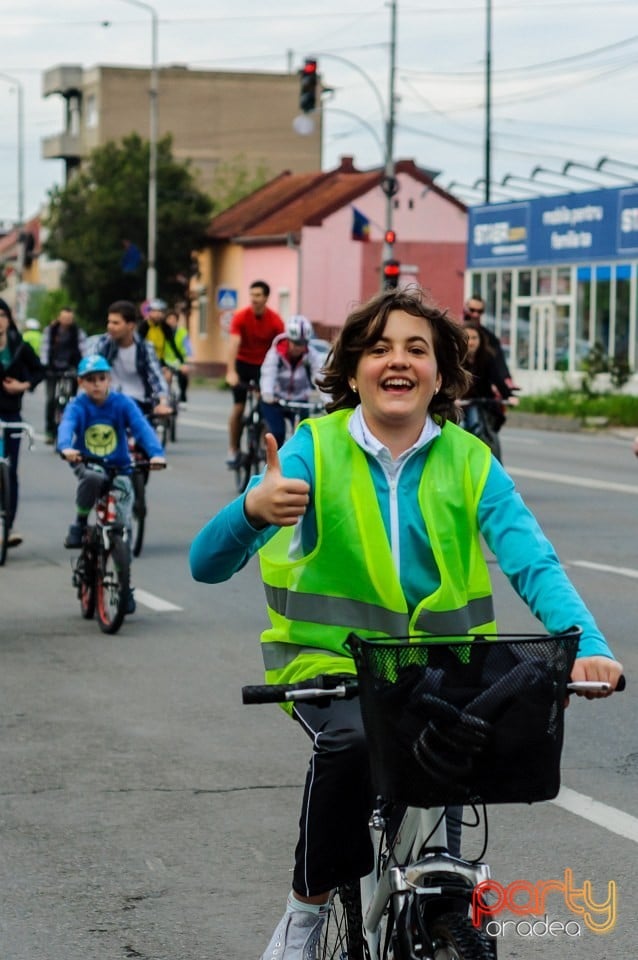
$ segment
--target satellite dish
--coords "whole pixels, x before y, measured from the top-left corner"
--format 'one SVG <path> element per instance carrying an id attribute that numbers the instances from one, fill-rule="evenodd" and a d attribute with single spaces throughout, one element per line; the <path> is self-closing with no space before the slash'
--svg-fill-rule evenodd
<path id="1" fill-rule="evenodd" d="M 302 114 L 295 117 L 292 124 L 294 131 L 298 134 L 304 136 L 311 135 L 314 131 L 314 122 L 311 116 L 306 114 Z"/>

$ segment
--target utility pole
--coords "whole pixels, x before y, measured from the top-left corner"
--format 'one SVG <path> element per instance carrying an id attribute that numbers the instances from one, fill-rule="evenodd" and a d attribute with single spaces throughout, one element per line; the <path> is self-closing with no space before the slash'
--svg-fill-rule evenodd
<path id="1" fill-rule="evenodd" d="M 395 99 L 396 47 L 397 0 L 390 1 L 391 18 L 389 78 L 388 109 L 386 128 L 386 146 L 383 188 L 386 198 L 385 234 L 382 255 L 381 275 L 382 285 L 384 281 L 384 264 L 388 261 L 393 259 L 393 245 L 395 237 L 392 227 L 393 223 L 393 205 L 394 197 L 398 189 L 398 183 L 395 176 L 394 153 Z"/>

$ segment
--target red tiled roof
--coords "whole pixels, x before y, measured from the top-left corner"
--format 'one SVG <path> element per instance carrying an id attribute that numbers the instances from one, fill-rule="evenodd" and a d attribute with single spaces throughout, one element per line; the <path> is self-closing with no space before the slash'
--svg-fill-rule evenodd
<path id="1" fill-rule="evenodd" d="M 321 224 L 326 217 L 382 183 L 384 176 L 383 168 L 360 172 L 353 166 L 351 158 L 344 157 L 339 168 L 330 172 L 309 174 L 294 174 L 285 172 L 213 219 L 207 231 L 208 237 L 215 240 L 235 239 L 249 241 L 269 237 L 283 238 L 299 232 L 303 226 Z M 395 172 L 409 174 L 463 210 L 463 204 L 434 183 L 430 173 L 416 166 L 412 160 L 395 163 Z"/>

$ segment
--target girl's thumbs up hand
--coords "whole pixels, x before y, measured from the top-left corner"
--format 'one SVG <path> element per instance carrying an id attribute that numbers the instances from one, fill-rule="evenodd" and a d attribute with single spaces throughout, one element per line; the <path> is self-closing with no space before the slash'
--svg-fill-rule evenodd
<path id="1" fill-rule="evenodd" d="M 262 481 L 246 494 L 244 508 L 247 518 L 254 527 L 261 528 L 271 525 L 284 526 L 292 526 L 305 514 L 309 500 L 310 487 L 306 481 L 284 477 L 281 470 L 276 440 L 272 434 L 265 433 L 266 455 L 266 470 Z"/>

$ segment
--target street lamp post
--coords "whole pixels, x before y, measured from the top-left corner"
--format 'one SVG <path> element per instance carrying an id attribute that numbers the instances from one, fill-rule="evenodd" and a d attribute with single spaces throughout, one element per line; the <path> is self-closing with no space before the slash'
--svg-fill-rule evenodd
<path id="1" fill-rule="evenodd" d="M 21 283 L 24 264 L 24 242 L 21 237 L 21 233 L 24 222 L 24 105 L 23 84 L 19 80 L 1 71 L 0 77 L 15 86 L 17 94 L 17 223 L 16 227 L 18 252 L 16 274 L 18 283 Z"/>
<path id="2" fill-rule="evenodd" d="M 148 192 L 148 228 L 147 249 L 146 300 L 154 299 L 157 292 L 156 250 L 157 244 L 157 162 L 158 116 L 159 101 L 158 96 L 158 18 L 154 7 L 142 0 L 123 0 L 146 10 L 151 14 L 151 60 L 150 83 L 149 157 Z"/>
<path id="3" fill-rule="evenodd" d="M 485 134 L 484 157 L 484 200 L 486 204 L 490 204 L 491 168 L 491 91 L 492 87 L 491 64 L 492 32 L 492 9 L 491 0 L 486 0 L 486 49 L 485 72 Z"/>

